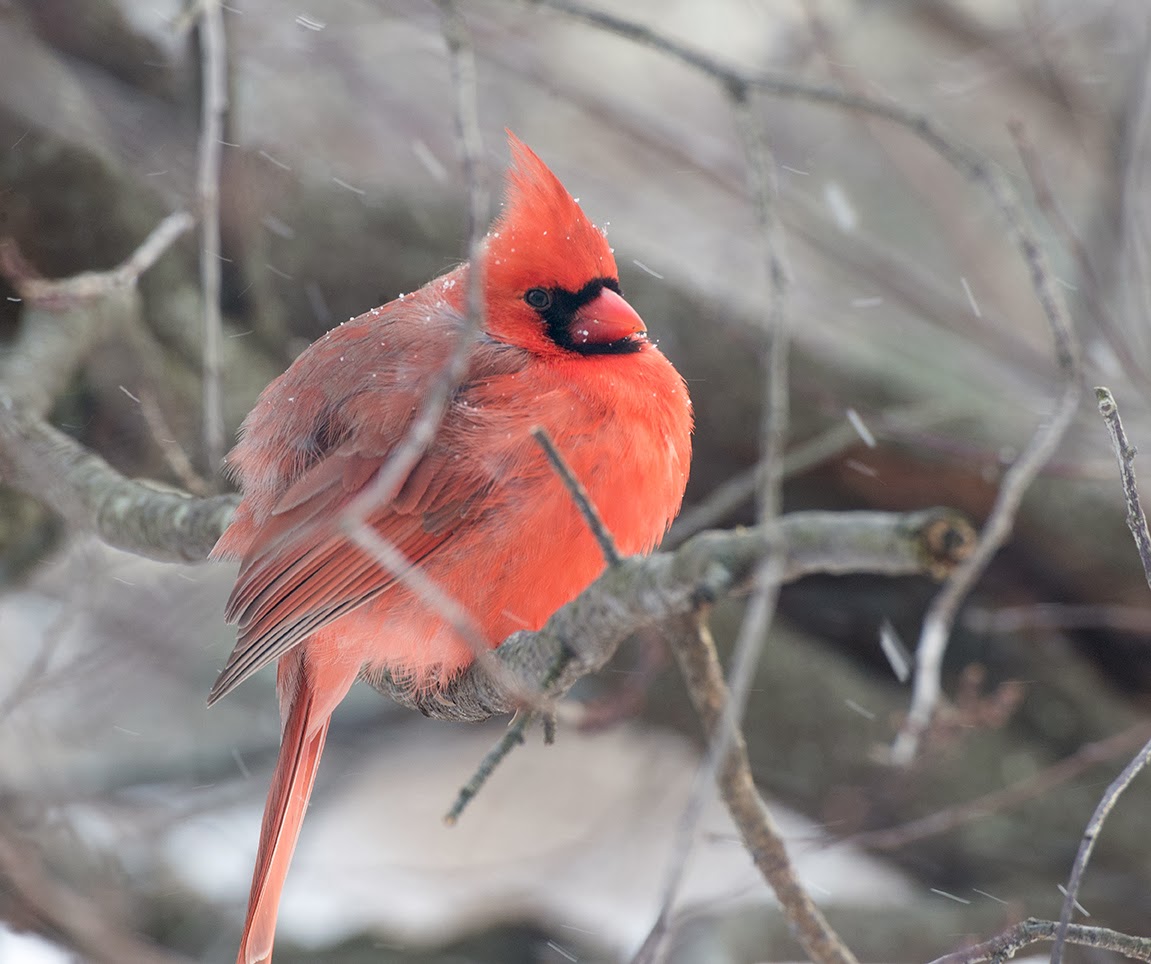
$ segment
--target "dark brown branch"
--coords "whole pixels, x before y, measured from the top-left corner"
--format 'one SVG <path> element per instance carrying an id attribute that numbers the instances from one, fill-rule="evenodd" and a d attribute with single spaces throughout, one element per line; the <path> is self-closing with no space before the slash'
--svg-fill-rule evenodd
<path id="1" fill-rule="evenodd" d="M 789 276 L 782 255 L 777 213 L 778 195 L 775 167 L 746 85 L 728 84 L 726 90 L 743 140 L 748 171 L 749 193 L 756 216 L 768 289 L 764 318 L 764 392 L 760 433 L 760 463 L 764 470 L 757 474 L 757 523 L 770 527 L 780 513 L 785 464 L 784 457 L 789 427 L 789 332 L 786 305 Z M 782 573 L 782 560 L 769 552 L 755 569 L 751 595 L 734 647 L 726 686 L 716 664 L 722 693 L 717 717 L 705 725 L 710 741 L 691 794 L 681 816 L 659 910 L 654 925 L 635 958 L 636 964 L 647 964 L 662 959 L 671 914 L 686 868 L 705 802 L 742 740 L 740 728 L 750 689 L 775 610 Z M 850 961 L 854 960 L 792 876 L 792 888 L 803 900 L 790 893 L 777 893 L 806 950 L 818 961 Z M 707 699 L 706 693 L 697 691 L 689 678 L 689 689 L 697 703 Z M 697 637 L 711 640 L 702 622 Z M 783 865 L 788 858 L 780 843 Z M 774 888 L 778 880 L 767 877 Z M 838 949 L 827 957 L 828 948 Z"/>
<path id="2" fill-rule="evenodd" d="M 977 964 L 988 961 L 999 962 L 1010 959 L 1021 949 L 1040 942 L 1053 940 L 1058 926 L 1055 922 L 1030 918 L 1015 925 L 989 941 L 938 958 L 930 964 Z M 1135 937 L 1106 928 L 1071 925 L 1067 928 L 1066 939 L 1069 943 L 1116 952 L 1134 960 L 1151 961 L 1151 938 Z"/>

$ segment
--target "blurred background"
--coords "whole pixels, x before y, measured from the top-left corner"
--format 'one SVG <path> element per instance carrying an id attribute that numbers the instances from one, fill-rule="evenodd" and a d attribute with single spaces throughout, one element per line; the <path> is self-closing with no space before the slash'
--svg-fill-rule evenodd
<path id="1" fill-rule="evenodd" d="M 806 880 L 861 960 L 926 961 L 1030 915 L 1055 918 L 1082 829 L 1105 787 L 1148 736 L 1151 611 L 1105 429 L 1090 401 L 1025 501 L 1016 531 L 961 612 L 945 666 L 949 704 L 914 767 L 894 770 L 882 759 L 910 698 L 882 654 L 881 630 L 913 647 L 934 584 L 927 580 L 815 577 L 785 589 L 745 725 L 757 782 L 780 813 Z M 208 711 L 203 699 L 233 642 L 221 614 L 233 572 L 226 566 L 163 566 L 110 550 L 61 524 L 26 495 L 0 487 L 0 960 L 20 963 L 103 958 L 227 961 L 234 955 L 279 727 L 270 672 Z M 426 721 L 361 691 L 338 712 L 282 910 L 276 961 L 505 962 L 618 961 L 635 949 L 653 920 L 673 830 L 699 758 L 699 726 L 657 639 L 636 640 L 566 708 L 556 746 L 528 741 L 452 831 L 439 820 L 504 722 L 474 728 Z M 1048 330 L 1020 259 L 986 199 L 908 132 L 833 107 L 757 98 L 776 163 L 794 345 L 788 508 L 907 509 L 950 504 L 982 522 L 1006 469 L 1060 391 Z M 895 101 L 925 113 L 1004 170 L 1037 220 L 1084 345 L 1089 383 L 1112 387 L 1135 445 L 1150 432 L 1151 23 L 1144 0 L 630 0 L 607 8 L 732 63 Z M 321 331 L 453 267 L 465 254 L 466 185 L 458 159 L 448 64 L 438 8 L 426 0 L 229 1 L 225 9 L 230 101 L 223 149 L 224 401 L 230 434 L 266 383 Z M 473 0 L 459 4 L 474 40 L 485 157 L 493 190 L 506 162 L 505 126 L 533 146 L 610 235 L 628 297 L 689 382 L 698 415 L 689 507 L 756 465 L 765 287 L 740 135 L 722 89 L 668 57 L 530 2 Z M 0 3 L 0 233 L 49 278 L 115 266 L 172 209 L 195 209 L 202 46 L 183 0 L 5 0 Z M 200 423 L 201 310 L 196 239 L 189 234 L 142 279 L 142 324 L 112 329 L 56 401 L 52 419 L 127 474 L 186 487 L 175 449 L 206 475 Z M 788 960 L 799 953 L 718 804 L 708 808 L 679 910 L 674 962 Z M 1151 911 L 1147 781 L 1136 782 L 1108 821 L 1080 897 L 1091 922 L 1147 935 Z M 0 279 L 0 334 L 10 340 L 33 315 Z M 726 648 L 741 614 L 734 605 L 716 613 L 717 640 Z M 729 526 L 753 519 L 746 503 L 716 520 Z"/>

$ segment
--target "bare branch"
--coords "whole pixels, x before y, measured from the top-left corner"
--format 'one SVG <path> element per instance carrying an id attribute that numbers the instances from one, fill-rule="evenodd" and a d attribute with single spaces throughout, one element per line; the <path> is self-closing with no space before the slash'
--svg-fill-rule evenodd
<path id="1" fill-rule="evenodd" d="M 1151 760 L 1151 740 L 1149 740 L 1107 789 L 1100 800 L 1084 832 L 1068 881 L 1050 964 L 1059 964 L 1071 917 L 1075 910 L 1079 889 L 1096 840 L 1107 817 L 1124 791 Z M 1147 581 L 1151 584 L 1151 536 L 1139 498 L 1133 464 L 1136 451 L 1127 439 L 1114 398 L 1108 389 L 1100 387 L 1095 389 L 1100 413 L 1105 421 L 1115 447 L 1127 508 L 1127 522 L 1137 545 Z"/>
<path id="2" fill-rule="evenodd" d="M 1127 511 L 1126 521 L 1134 539 L 1148 584 L 1151 586 L 1151 536 L 1139 497 L 1134 462 L 1138 450 L 1129 442 L 1121 421 L 1116 402 L 1110 390 L 1104 387 L 1096 387 L 1095 392 L 1099 411 L 1105 422 L 1116 452 Z"/>
<path id="3" fill-rule="evenodd" d="M 222 322 L 220 307 L 221 283 L 221 257 L 219 195 L 222 144 L 224 139 L 224 121 L 227 108 L 227 65 L 222 0 L 203 0 L 200 11 L 200 41 L 202 57 L 202 104 L 197 191 L 201 234 L 200 267 L 204 319 L 203 370 L 203 432 L 206 461 L 213 475 L 219 470 L 224 456 L 225 438 L 221 390 Z"/>
<path id="4" fill-rule="evenodd" d="M 166 216 L 126 260 L 116 267 L 107 271 L 83 272 L 64 279 L 43 279 L 24 260 L 10 240 L 0 246 L 0 271 L 25 301 L 53 304 L 88 300 L 102 297 L 117 289 L 134 286 L 142 274 L 155 264 L 174 242 L 195 223 L 187 212 L 179 211 Z"/>
<path id="5" fill-rule="evenodd" d="M 738 473 L 711 491 L 704 500 L 682 512 L 662 544 L 664 548 L 672 548 L 698 532 L 715 526 L 751 499 L 761 487 L 766 464 L 761 457 L 757 464 Z M 812 438 L 793 446 L 783 458 L 784 479 L 801 474 L 828 461 L 859 443 L 861 437 L 849 421 L 843 420 Z M 927 402 L 894 409 L 868 419 L 877 436 L 887 432 L 903 432 L 928 426 L 956 413 L 952 404 Z"/>
<path id="6" fill-rule="evenodd" d="M 1109 346 L 1133 383 L 1139 384 L 1146 378 L 1145 370 L 1137 363 L 1114 314 L 1108 306 L 1109 297 L 1091 259 L 1088 247 L 1076 231 L 1048 178 L 1041 154 L 1028 135 L 1026 127 L 1022 120 L 1013 119 L 1007 125 L 1026 173 L 1038 208 L 1061 239 L 1064 246 L 1074 257 L 1079 272 L 1077 282 L 1084 286 L 1086 296 L 1079 301 L 1090 314 L 1095 325 L 1103 334 Z"/>
<path id="7" fill-rule="evenodd" d="M 815 962 L 854 962 L 855 958 L 834 932 L 799 880 L 782 839 L 755 785 L 742 733 L 737 731 L 729 738 L 718 775 L 720 793 L 752 859 L 777 896 L 805 951 Z M 688 689 L 712 746 L 719 742 L 717 731 L 726 716 L 725 708 L 729 701 L 718 656 L 706 619 L 706 608 L 681 621 L 680 631 L 668 634 Z M 666 901 L 661 908 L 661 916 L 670 915 L 671 905 Z M 637 959 L 654 957 L 655 948 L 651 946 L 647 957 L 642 950 Z M 651 944 L 662 928 L 656 928 L 647 941 Z"/>
<path id="8" fill-rule="evenodd" d="M 195 469 L 187 453 L 173 437 L 173 433 L 155 396 L 149 391 L 141 391 L 139 404 L 141 413 L 152 437 L 168 466 L 179 481 L 192 495 L 207 496 L 213 488 Z"/>
<path id="9" fill-rule="evenodd" d="M 972 629 L 982 633 L 1010 634 L 1033 629 L 1056 630 L 1103 629 L 1116 632 L 1137 634 L 1142 637 L 1151 637 L 1151 607 L 1101 603 L 1095 604 L 1034 603 L 1023 605 L 979 609 L 973 608 L 966 611 L 964 621 Z"/>
<path id="10" fill-rule="evenodd" d="M 161 561 L 199 561 L 205 558 L 230 520 L 239 498 L 227 496 L 199 499 L 124 477 L 94 453 L 69 436 L 17 407 L 11 400 L 0 396 L 0 478 L 43 502 L 79 529 L 93 531 L 111 546 Z"/>
<path id="11" fill-rule="evenodd" d="M 47 413 L 94 347 L 116 330 L 138 322 L 141 310 L 135 282 L 193 223 L 189 214 L 179 211 L 163 219 L 126 261 L 110 271 L 82 273 L 65 279 L 44 279 L 25 261 L 11 241 L 0 244 L 0 270 L 24 299 L 19 332 L 0 362 L 0 387 L 32 416 Z"/>
<path id="12" fill-rule="evenodd" d="M 841 841 L 874 850 L 892 850 L 945 833 L 971 822 L 1018 806 L 1027 801 L 1040 798 L 1055 788 L 1077 778 L 1088 769 L 1142 745 L 1151 738 L 1151 724 L 1139 723 L 1107 738 L 1085 744 L 1075 752 L 1025 779 L 965 802 L 939 810 L 926 816 L 893 827 L 854 834 Z"/>
<path id="13" fill-rule="evenodd" d="M 929 726 L 941 691 L 941 671 L 944 652 L 959 608 L 994 556 L 1010 536 L 1020 503 L 1032 482 L 1053 454 L 1078 410 L 1083 391 L 1077 367 L 1074 374 L 1068 374 L 1056 411 L 1051 420 L 1040 425 L 1017 460 L 1005 474 L 991 512 L 982 530 L 975 550 L 953 573 L 944 587 L 933 600 L 925 616 L 916 651 L 916 667 L 911 708 L 891 750 L 891 759 L 896 764 L 907 765 L 915 758 L 922 737 Z"/>
<path id="14" fill-rule="evenodd" d="M 445 825 L 454 826 L 471 800 L 477 795 L 497 767 L 517 745 L 523 744 L 526 730 L 538 713 L 520 707 L 501 738 L 483 758 L 470 779 L 460 790 L 453 804 L 444 818 Z M 547 698 L 550 691 L 574 657 L 572 650 L 564 648 L 556 658 L 540 683 L 537 692 Z M 545 716 L 545 743 L 553 742 L 549 722 L 555 717 Z"/>
<path id="15" fill-rule="evenodd" d="M 939 697 L 942 661 L 957 611 L 998 550 L 1009 539 L 1020 504 L 1029 487 L 1056 450 L 1078 410 L 1083 390 L 1079 344 L 1044 252 L 1015 197 L 1005 181 L 980 164 L 976 183 L 983 183 L 994 199 L 1012 238 L 1021 251 L 1030 270 L 1033 286 L 1049 323 L 1063 384 L 1054 414 L 1038 427 L 1016 461 L 1007 469 L 974 553 L 955 570 L 929 607 L 920 633 L 911 708 L 890 752 L 894 763 L 907 766 L 915 757 L 922 737 L 930 724 Z"/>
<path id="16" fill-rule="evenodd" d="M 1012 958 L 1021 949 L 1042 941 L 1053 940 L 1058 926 L 1055 922 L 1030 918 L 1015 925 L 989 941 L 938 958 L 930 964 L 976 964 L 987 961 L 1000 962 Z M 1135 960 L 1151 961 L 1151 938 L 1139 938 L 1105 928 L 1072 925 L 1067 929 L 1066 940 L 1074 944 L 1113 951 Z"/>
<path id="17" fill-rule="evenodd" d="M 791 581 L 816 572 L 841 574 L 864 572 L 895 576 L 936 572 L 956 564 L 974 544 L 974 530 L 951 510 L 936 509 L 908 514 L 807 512 L 786 514 L 774 526 L 701 533 L 673 552 L 624 558 L 618 567 L 609 568 L 575 600 L 557 611 L 540 631 L 514 633 L 494 651 L 495 657 L 516 673 L 525 689 L 538 690 L 566 650 L 576 653 L 547 695 L 555 697 L 567 691 L 576 680 L 603 667 L 626 637 L 641 628 L 691 613 L 700 602 L 747 590 L 761 561 L 774 549 L 782 561 L 781 580 Z M 368 682 L 395 701 L 440 719 L 475 722 L 518 709 L 518 704 L 482 674 L 468 670 L 440 694 L 415 694 L 383 673 L 373 675 Z"/>

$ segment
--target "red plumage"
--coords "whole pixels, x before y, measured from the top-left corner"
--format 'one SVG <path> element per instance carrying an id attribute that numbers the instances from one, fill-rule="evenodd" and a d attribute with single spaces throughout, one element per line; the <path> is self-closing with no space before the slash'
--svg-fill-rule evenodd
<path id="1" fill-rule="evenodd" d="M 536 425 L 546 430 L 585 487 L 624 555 L 652 550 L 679 509 L 690 463 L 691 408 L 684 381 L 645 335 L 644 325 L 618 293 L 617 267 L 606 241 L 543 162 L 511 134 L 512 161 L 505 208 L 484 242 L 484 325 L 464 377 L 431 444 L 390 502 L 370 512 L 367 522 L 469 611 L 491 647 L 521 628 L 535 629 L 592 581 L 605 566 L 599 547 L 530 433 Z M 226 615 L 240 627 L 236 646 L 208 699 L 213 703 L 261 667 L 279 659 L 278 688 L 284 726 L 281 750 L 266 808 L 239 964 L 270 960 L 278 901 L 314 778 L 331 713 L 361 673 L 382 668 L 416 688 L 442 688 L 473 661 L 473 651 L 436 612 L 423 604 L 339 530 L 340 516 L 406 436 L 428 387 L 446 363 L 464 319 L 470 266 L 465 264 L 409 295 L 346 322 L 313 344 L 261 394 L 228 461 L 243 491 L 242 503 L 212 554 L 242 562 Z"/>

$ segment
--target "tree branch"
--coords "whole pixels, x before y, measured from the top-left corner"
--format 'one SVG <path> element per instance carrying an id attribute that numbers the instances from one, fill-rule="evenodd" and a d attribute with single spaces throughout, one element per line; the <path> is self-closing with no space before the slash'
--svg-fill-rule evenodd
<path id="1" fill-rule="evenodd" d="M 1055 922 L 1030 918 L 1015 925 L 989 941 L 938 958 L 930 964 L 977 964 L 988 961 L 999 962 L 1010 959 L 1021 949 L 1042 941 L 1053 940 L 1058 926 Z M 1105 928 L 1072 925 L 1067 928 L 1066 939 L 1069 943 L 1117 952 L 1129 958 L 1142 961 L 1151 961 L 1151 938 L 1139 938 Z"/>
<path id="2" fill-rule="evenodd" d="M 493 652 L 503 665 L 516 673 L 525 689 L 541 688 L 556 660 L 568 649 L 576 653 L 549 691 L 560 696 L 582 677 L 603 667 L 627 637 L 642 627 L 685 616 L 702 603 L 746 590 L 759 564 L 772 552 L 780 556 L 783 581 L 792 581 L 808 574 L 865 572 L 893 576 L 946 572 L 971 551 L 975 535 L 969 524 L 949 509 L 933 509 L 907 514 L 859 512 L 804 512 L 787 514 L 772 527 L 701 533 L 673 552 L 626 558 L 603 574 L 575 600 L 558 610 L 539 631 L 514 633 Z M 384 672 L 369 677 L 370 685 L 397 702 L 439 719 L 474 722 L 518 709 L 516 700 L 475 667 L 439 694 L 411 693 Z"/>
<path id="3" fill-rule="evenodd" d="M 135 282 L 194 222 L 186 212 L 175 212 L 161 221 L 129 258 L 114 269 L 98 272 L 84 272 L 65 279 L 45 279 L 27 263 L 11 241 L 0 244 L 0 271 L 24 299 L 19 331 L 0 363 L 0 387 L 30 415 L 43 415 L 50 409 L 94 347 L 118 329 L 139 322 L 141 308 Z"/>
<path id="4" fill-rule="evenodd" d="M 111 546 L 161 561 L 203 561 L 229 521 L 239 498 L 231 495 L 201 499 L 126 478 L 91 450 L 39 418 L 22 411 L 10 398 L 0 396 L 0 478 L 39 500 L 80 529 L 94 532 Z"/>
<path id="5" fill-rule="evenodd" d="M 799 880 L 778 830 L 755 785 L 742 732 L 736 731 L 731 737 L 719 770 L 717 782 L 721 796 L 755 864 L 778 898 L 800 942 L 813 961 L 854 964 L 855 958 L 832 929 Z M 681 631 L 669 633 L 669 638 L 687 684 L 687 688 L 710 741 L 716 742 L 716 732 L 722 723 L 729 698 L 717 652 L 706 621 L 706 610 L 702 609 L 681 623 Z"/>

